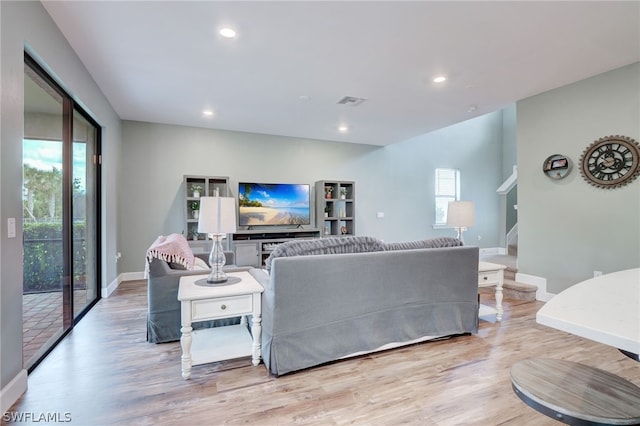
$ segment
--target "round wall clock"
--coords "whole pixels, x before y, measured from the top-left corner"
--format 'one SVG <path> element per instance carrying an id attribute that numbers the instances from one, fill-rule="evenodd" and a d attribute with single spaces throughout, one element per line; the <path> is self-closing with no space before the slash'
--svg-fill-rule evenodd
<path id="1" fill-rule="evenodd" d="M 596 187 L 605 188 L 616 188 L 627 184 L 633 181 L 640 173 L 640 146 L 635 140 L 624 136 L 616 135 L 601 138 L 593 142 L 583 153 L 580 161 L 581 165 L 581 173 L 585 180 Z"/>

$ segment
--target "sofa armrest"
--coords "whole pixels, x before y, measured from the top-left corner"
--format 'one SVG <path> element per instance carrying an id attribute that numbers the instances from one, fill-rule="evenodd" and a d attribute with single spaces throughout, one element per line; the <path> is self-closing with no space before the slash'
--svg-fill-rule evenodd
<path id="1" fill-rule="evenodd" d="M 256 281 L 261 284 L 264 289 L 268 289 L 270 281 L 270 277 L 268 273 L 263 269 L 256 268 L 250 267 L 249 271 L 248 271 Z"/>

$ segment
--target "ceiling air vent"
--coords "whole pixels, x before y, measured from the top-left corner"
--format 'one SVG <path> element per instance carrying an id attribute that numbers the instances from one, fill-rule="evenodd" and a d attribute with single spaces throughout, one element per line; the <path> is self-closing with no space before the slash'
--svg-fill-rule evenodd
<path id="1" fill-rule="evenodd" d="M 336 103 L 338 104 L 354 106 L 357 106 L 361 104 L 367 100 L 367 99 L 350 96 L 345 96 Z"/>

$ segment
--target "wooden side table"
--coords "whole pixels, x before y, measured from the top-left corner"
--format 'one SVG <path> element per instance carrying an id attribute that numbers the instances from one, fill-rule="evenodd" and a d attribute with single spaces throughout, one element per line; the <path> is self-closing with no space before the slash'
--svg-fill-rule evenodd
<path id="1" fill-rule="evenodd" d="M 181 316 L 182 378 L 187 379 L 191 378 L 191 366 L 252 355 L 252 365 L 257 366 L 261 358 L 261 294 L 265 289 L 246 271 L 239 272 L 227 273 L 230 279 L 240 279 L 238 283 L 213 286 L 196 285 L 196 281 L 206 279 L 207 275 L 184 276 L 180 280 L 178 298 L 181 302 Z M 210 328 L 193 331 L 192 324 L 194 322 L 228 318 L 242 316 L 241 324 L 237 325 Z M 247 328 L 246 315 L 252 315 L 251 334 Z"/>
<path id="2" fill-rule="evenodd" d="M 503 298 L 504 269 L 506 269 L 505 265 L 491 263 L 480 261 L 479 264 L 478 283 L 478 287 L 486 287 L 495 285 L 496 315 L 496 320 L 501 321 L 503 314 L 503 308 L 502 304 Z"/>
<path id="3" fill-rule="evenodd" d="M 530 406 L 543 414 L 567 424 L 576 425 L 640 425 L 640 388 L 623 378 L 599 369 L 582 364 L 565 360 L 536 358 L 519 361 L 511 367 L 511 375 L 512 387 L 517 396 Z"/>

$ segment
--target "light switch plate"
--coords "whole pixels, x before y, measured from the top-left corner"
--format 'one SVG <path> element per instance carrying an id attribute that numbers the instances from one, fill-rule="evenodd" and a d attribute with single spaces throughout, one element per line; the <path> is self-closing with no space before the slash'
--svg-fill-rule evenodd
<path id="1" fill-rule="evenodd" d="M 8 238 L 15 238 L 16 236 L 16 219 L 14 218 L 8 218 L 7 224 L 8 228 Z"/>

